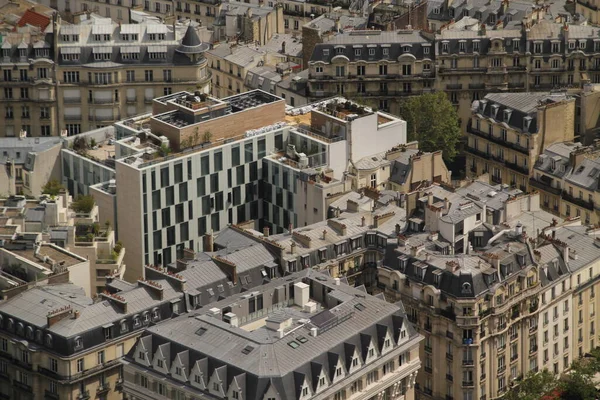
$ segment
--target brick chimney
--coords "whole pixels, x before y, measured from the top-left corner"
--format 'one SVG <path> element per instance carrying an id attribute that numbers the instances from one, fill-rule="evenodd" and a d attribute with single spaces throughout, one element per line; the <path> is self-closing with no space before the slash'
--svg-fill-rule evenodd
<path id="1" fill-rule="evenodd" d="M 48 312 L 47 317 L 47 323 L 48 327 L 52 326 L 63 319 L 70 317 L 73 311 L 71 306 L 69 305 Z"/>

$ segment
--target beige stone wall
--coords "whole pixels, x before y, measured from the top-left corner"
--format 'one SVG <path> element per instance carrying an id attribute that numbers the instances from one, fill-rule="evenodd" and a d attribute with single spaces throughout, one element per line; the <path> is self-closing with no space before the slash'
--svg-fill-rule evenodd
<path id="1" fill-rule="evenodd" d="M 126 183 L 117 187 L 117 213 L 120 219 L 117 226 L 119 238 L 134 238 L 136 239 L 126 241 L 127 245 L 127 250 L 125 256 L 124 261 L 127 266 L 127 270 L 124 278 L 129 281 L 135 280 L 143 275 L 144 254 L 142 233 L 143 231 L 143 216 L 142 194 L 141 171 L 126 164 L 118 162 L 116 165 L 116 181 Z"/>
<path id="2" fill-rule="evenodd" d="M 211 133 L 211 142 L 218 143 L 225 139 L 238 137 L 244 134 L 247 130 L 260 128 L 266 126 L 285 120 L 285 102 L 282 100 L 263 105 L 259 107 L 246 110 L 219 118 L 212 119 L 202 123 L 188 126 L 183 128 L 178 128 L 155 119 L 150 120 L 153 133 L 157 135 L 163 135 L 169 138 L 172 149 L 179 149 L 180 145 L 188 138 L 193 138 L 197 129 L 201 137 L 207 131 Z"/>
<path id="3" fill-rule="evenodd" d="M 59 82 L 58 90 L 59 128 L 64 129 L 69 124 L 79 124 L 81 133 L 98 127 L 110 125 L 118 120 L 145 113 L 151 111 L 152 99 L 165 95 L 168 89 L 172 94 L 181 91 L 200 91 L 206 93 L 210 92 L 210 75 L 204 63 L 199 65 L 177 66 L 172 64 L 156 65 L 139 65 L 134 64 L 114 70 L 98 68 L 85 68 L 78 66 L 57 65 L 57 75 Z M 96 84 L 94 73 L 112 73 L 112 84 Z M 79 72 L 80 83 L 65 83 L 64 78 L 64 72 Z M 95 112 L 100 109 L 111 114 L 113 118 L 97 117 Z M 107 95 L 110 90 L 109 100 L 96 100 L 101 92 Z M 127 82 L 127 71 L 134 71 L 135 80 Z M 171 77 L 170 81 L 165 81 L 165 70 L 170 70 Z M 66 108 L 79 110 L 79 113 L 65 113 Z M 152 71 L 151 77 L 145 71 Z M 147 75 L 151 78 L 147 82 Z"/>

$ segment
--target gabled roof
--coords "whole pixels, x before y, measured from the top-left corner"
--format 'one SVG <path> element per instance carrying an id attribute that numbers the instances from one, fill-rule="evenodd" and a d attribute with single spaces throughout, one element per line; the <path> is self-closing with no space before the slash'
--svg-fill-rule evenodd
<path id="1" fill-rule="evenodd" d="M 50 18 L 42 14 L 36 12 L 30 9 L 25 12 L 17 24 L 18 27 L 22 27 L 26 25 L 30 25 L 39 27 L 43 32 L 47 28 L 50 23 Z"/>

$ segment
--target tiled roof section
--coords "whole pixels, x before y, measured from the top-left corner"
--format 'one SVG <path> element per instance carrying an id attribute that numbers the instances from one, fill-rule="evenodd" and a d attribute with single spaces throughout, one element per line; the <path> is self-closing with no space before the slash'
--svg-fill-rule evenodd
<path id="1" fill-rule="evenodd" d="M 20 19 L 17 24 L 18 27 L 22 27 L 26 25 L 37 26 L 43 31 L 47 28 L 51 21 L 49 17 L 36 12 L 32 10 L 27 10 Z"/>
<path id="2" fill-rule="evenodd" d="M 414 149 L 405 149 L 407 150 L 402 152 L 392 161 L 390 176 L 389 181 L 402 185 L 405 183 L 408 176 L 412 167 L 411 161 L 411 157 L 419 152 L 418 150 Z"/>
<path id="3" fill-rule="evenodd" d="M 475 101 L 473 105 L 475 114 L 490 118 L 498 122 L 504 123 L 524 133 L 537 133 L 538 128 L 537 119 L 537 109 L 545 105 L 573 99 L 565 93 L 534 92 L 536 93 L 494 93 L 488 94 L 482 101 Z"/>
<path id="4" fill-rule="evenodd" d="M 9 160 L 10 160 L 17 164 L 25 164 L 27 157 L 30 153 L 44 152 L 56 146 L 61 146 L 61 138 L 55 137 L 44 137 L 36 138 L 28 137 L 23 139 L 15 138 L 2 138 L 2 143 L 0 147 L 0 164 L 4 164 Z"/>
<path id="5" fill-rule="evenodd" d="M 587 159 L 587 158 L 570 170 L 565 176 L 565 181 L 575 186 L 589 190 L 594 191 L 599 188 L 600 168 L 600 159 Z M 573 196 L 577 196 L 576 192 L 574 192 Z"/>
<path id="6" fill-rule="evenodd" d="M 295 320 L 293 333 L 280 338 L 276 332 L 260 326 L 250 331 L 240 327 L 233 327 L 218 318 L 199 313 L 195 318 L 180 318 L 149 328 L 145 337 L 144 347 L 155 351 L 162 345 L 169 343 L 171 355 L 189 350 L 189 370 L 198 360 L 204 360 L 209 370 L 224 374 L 229 378 L 246 374 L 246 392 L 244 398 L 252 399 L 261 398 L 268 385 L 275 385 L 282 399 L 296 399 L 296 391 L 306 378 L 308 383 L 317 384 L 316 377 L 323 371 L 328 374 L 337 364 L 334 360 L 351 360 L 355 349 L 360 354 L 366 354 L 366 347 L 372 342 L 376 348 L 381 348 L 387 332 L 394 345 L 416 344 L 419 336 L 407 322 L 404 310 L 398 306 L 372 296 L 365 295 L 361 290 L 345 285 L 336 285 L 333 279 L 311 270 L 306 270 L 286 277 L 285 286 L 298 282 L 314 282 L 325 287 L 328 292 L 343 292 L 344 301 L 340 304 L 307 317 L 306 313 L 293 307 L 281 307 L 279 319 L 291 318 Z M 282 284 L 281 280 L 276 280 L 260 288 L 265 297 L 280 290 Z M 319 330 L 317 336 L 311 336 L 311 328 L 328 322 L 332 318 L 339 318 L 339 322 L 330 328 Z M 240 299 L 230 298 L 211 305 L 222 310 Z M 406 338 L 400 338 L 400 329 L 406 329 Z M 310 323 L 298 322 L 310 318 Z M 290 342 L 302 337 L 292 346 Z M 231 379 L 222 379 L 228 383 Z"/>
<path id="7" fill-rule="evenodd" d="M 392 32 L 370 31 L 355 31 L 337 35 L 328 42 L 317 44 L 311 56 L 310 62 L 330 62 L 335 56 L 342 56 L 347 58 L 351 61 L 372 61 L 384 59 L 395 60 L 402 56 L 415 57 L 420 59 L 433 57 L 432 41 L 419 31 L 405 31 Z M 423 50 L 426 46 L 430 50 Z"/>
<path id="8" fill-rule="evenodd" d="M 379 168 L 379 167 L 389 165 L 390 161 L 385 158 L 386 153 L 384 152 L 371 156 L 365 157 L 355 162 L 354 165 L 357 169 L 362 170 L 367 170 Z"/>

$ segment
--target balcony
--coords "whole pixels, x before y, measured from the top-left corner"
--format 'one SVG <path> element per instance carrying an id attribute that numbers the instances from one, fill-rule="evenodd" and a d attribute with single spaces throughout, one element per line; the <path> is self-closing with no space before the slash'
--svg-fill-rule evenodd
<path id="1" fill-rule="evenodd" d="M 486 374 L 484 373 L 482 373 L 480 377 L 480 380 L 483 381 L 486 379 Z"/>
<path id="2" fill-rule="evenodd" d="M 44 394 L 44 398 L 46 399 L 59 400 L 59 396 L 58 393 L 55 393 L 50 391 L 46 389 Z"/>
<path id="3" fill-rule="evenodd" d="M 81 103 L 81 98 L 64 98 L 63 101 L 66 104 L 77 104 Z"/>
<path id="4" fill-rule="evenodd" d="M 447 351 L 446 355 L 446 359 L 450 361 L 454 360 L 453 359 L 453 355 L 452 353 L 448 353 Z"/>
<path id="5" fill-rule="evenodd" d="M 490 178 L 490 180 L 494 183 L 498 184 L 502 184 L 502 180 L 501 176 L 493 175 Z"/>
<path id="6" fill-rule="evenodd" d="M 469 133 L 505 147 L 511 148 L 525 155 L 529 155 L 529 150 L 518 143 L 509 142 L 501 138 L 482 131 L 473 126 L 470 120 L 467 126 L 467 133 Z M 487 154 L 484 156 L 487 157 Z"/>
<path id="7" fill-rule="evenodd" d="M 562 198 L 567 201 L 592 211 L 594 210 L 594 202 L 592 201 L 587 201 L 582 198 L 579 198 L 575 197 L 567 192 L 568 191 L 563 191 L 562 194 Z"/>
<path id="8" fill-rule="evenodd" d="M 110 384 L 107 382 L 103 382 L 105 383 L 100 384 L 97 389 L 97 394 L 100 395 L 110 390 Z"/>
<path id="9" fill-rule="evenodd" d="M 83 390 L 85 391 L 80 391 L 76 398 L 78 400 L 86 400 L 90 399 L 90 395 L 89 390 Z"/>
<path id="10" fill-rule="evenodd" d="M 470 387 L 474 387 L 474 381 L 472 380 L 464 381 L 463 379 L 462 383 L 462 387 L 466 388 Z"/>
<path id="11" fill-rule="evenodd" d="M 432 347 L 430 346 L 425 345 L 424 348 L 425 352 L 430 353 L 432 353 Z"/>
<path id="12" fill-rule="evenodd" d="M 450 374 L 446 374 L 446 378 L 447 380 L 452 382 L 453 380 L 453 375 Z"/>
<path id="13" fill-rule="evenodd" d="M 427 366 L 425 366 L 424 369 L 426 373 L 430 373 L 431 375 L 432 371 L 432 368 Z"/>
<path id="14" fill-rule="evenodd" d="M 466 146 L 465 148 L 466 152 L 470 153 L 471 154 L 488 160 L 490 155 L 486 152 L 479 150 L 470 146 Z"/>
<path id="15" fill-rule="evenodd" d="M 498 375 L 499 375 L 503 374 L 506 370 L 506 366 L 504 365 L 498 367 Z"/>
<path id="16" fill-rule="evenodd" d="M 468 86 L 469 89 L 476 90 L 484 90 L 485 88 L 485 83 L 469 83 Z"/>
<path id="17" fill-rule="evenodd" d="M 531 326 L 529 329 L 529 333 L 531 334 L 537 331 L 538 327 L 537 325 L 533 325 L 535 326 Z"/>
<path id="18" fill-rule="evenodd" d="M 464 366 L 473 366 L 474 364 L 474 360 L 472 359 L 463 359 L 462 364 Z"/>
<path id="19" fill-rule="evenodd" d="M 65 115 L 63 116 L 64 120 L 73 121 L 79 121 L 83 118 L 82 117 L 81 115 Z"/>
<path id="20" fill-rule="evenodd" d="M 483 67 L 476 67 L 454 68 L 450 68 L 445 66 L 441 66 L 438 70 L 439 73 L 443 75 L 462 74 L 480 74 L 485 73 L 487 72 L 487 68 Z"/>
<path id="21" fill-rule="evenodd" d="M 521 173 L 519 174 L 529 175 L 529 168 L 524 166 L 518 165 L 518 164 L 507 161 L 506 160 L 505 164 L 508 168 L 516 172 Z"/>
<path id="22" fill-rule="evenodd" d="M 33 392 L 33 387 L 25 383 L 15 380 L 13 380 L 12 385 L 12 386 L 17 388 L 23 391 L 28 392 Z"/>
<path id="23" fill-rule="evenodd" d="M 561 195 L 562 191 L 561 189 L 550 186 L 551 181 L 547 183 L 538 181 L 534 178 L 530 178 L 529 181 L 530 186 L 532 186 L 538 189 L 545 191 L 554 195 Z"/>

